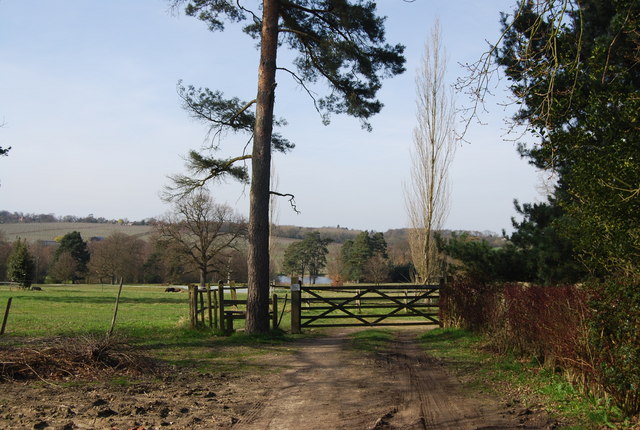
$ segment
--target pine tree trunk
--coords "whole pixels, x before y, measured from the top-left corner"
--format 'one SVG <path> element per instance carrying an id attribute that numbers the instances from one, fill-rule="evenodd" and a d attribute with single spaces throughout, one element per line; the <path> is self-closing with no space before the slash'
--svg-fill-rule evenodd
<path id="1" fill-rule="evenodd" d="M 261 35 L 261 50 L 258 81 L 258 89 L 252 160 L 252 176 L 250 194 L 248 277 L 248 287 L 246 333 L 266 333 L 269 329 L 269 218 L 271 146 L 274 101 L 278 29 L 278 0 L 263 0 L 263 15 Z"/>

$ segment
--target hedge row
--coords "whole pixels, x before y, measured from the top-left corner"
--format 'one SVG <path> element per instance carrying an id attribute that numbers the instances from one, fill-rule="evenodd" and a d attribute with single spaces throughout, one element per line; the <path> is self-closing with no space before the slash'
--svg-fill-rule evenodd
<path id="1" fill-rule="evenodd" d="M 485 334 L 491 341 L 491 345 L 502 352 L 512 352 L 524 357 L 534 357 L 542 363 L 562 370 L 574 380 L 588 387 L 606 392 L 628 414 L 640 413 L 640 288 L 613 284 L 584 287 L 570 285 L 547 287 L 521 284 L 491 285 L 466 281 L 460 281 L 448 286 L 442 291 L 440 312 L 443 325 L 461 327 Z"/>

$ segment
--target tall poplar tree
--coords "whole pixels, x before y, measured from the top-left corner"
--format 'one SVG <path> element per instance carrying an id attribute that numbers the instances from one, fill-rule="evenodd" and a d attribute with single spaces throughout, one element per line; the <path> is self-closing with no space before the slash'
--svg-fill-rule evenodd
<path id="1" fill-rule="evenodd" d="M 421 67 L 418 72 L 416 79 L 417 98 L 416 103 L 417 110 L 416 114 L 417 124 L 414 129 L 412 150 L 411 179 L 405 191 L 405 202 L 410 225 L 409 240 L 412 260 L 420 282 L 426 283 L 438 274 L 438 252 L 436 244 L 435 233 L 442 228 L 449 209 L 449 189 L 448 172 L 455 152 L 457 140 L 455 125 L 456 117 L 452 91 L 447 87 L 445 80 L 446 66 L 446 51 L 442 48 L 439 23 L 435 23 L 430 40 L 426 43 Z"/>
<path id="2" fill-rule="evenodd" d="M 246 2 L 235 0 L 173 0 L 174 6 L 186 5 L 184 12 L 205 22 L 212 31 L 223 30 L 225 22 L 245 22 L 244 31 L 259 42 L 260 52 L 256 99 L 244 103 L 237 98 L 225 99 L 222 93 L 180 85 L 179 90 L 185 106 L 192 115 L 208 123 L 214 133 L 225 129 L 249 133 L 253 141 L 252 153 L 226 159 L 221 159 L 192 151 L 189 158 L 191 175 L 174 177 L 174 191 L 183 194 L 203 185 L 209 180 L 228 175 L 245 182 L 249 182 L 249 175 L 245 167 L 236 163 L 251 158 L 248 279 L 247 333 L 268 332 L 269 235 L 270 166 L 272 149 L 286 152 L 294 145 L 273 131 L 273 126 L 281 124 L 273 115 L 277 71 L 287 74 L 306 90 L 327 123 L 329 113 L 345 113 L 361 120 L 364 127 L 370 129 L 368 119 L 383 107 L 376 96 L 382 79 L 404 72 L 403 46 L 386 44 L 383 17 L 376 16 L 376 2 L 361 0 L 265 0 L 255 2 L 263 9 L 261 14 L 249 9 Z M 289 68 L 278 65 L 277 54 L 280 47 L 299 53 Z M 329 84 L 329 94 L 321 98 L 315 98 L 309 87 L 320 80 Z"/>

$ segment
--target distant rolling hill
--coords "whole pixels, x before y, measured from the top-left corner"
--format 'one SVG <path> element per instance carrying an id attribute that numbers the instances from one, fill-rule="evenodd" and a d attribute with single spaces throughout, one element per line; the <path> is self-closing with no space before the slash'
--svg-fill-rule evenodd
<path id="1" fill-rule="evenodd" d="M 152 226 L 114 224 L 102 223 L 74 223 L 52 222 L 50 223 L 12 223 L 0 224 L 0 230 L 8 241 L 13 241 L 18 238 L 25 239 L 30 242 L 55 240 L 53 239 L 73 231 L 78 231 L 85 241 L 93 237 L 106 237 L 115 232 L 119 232 L 144 239 L 148 238 L 152 231 Z"/>

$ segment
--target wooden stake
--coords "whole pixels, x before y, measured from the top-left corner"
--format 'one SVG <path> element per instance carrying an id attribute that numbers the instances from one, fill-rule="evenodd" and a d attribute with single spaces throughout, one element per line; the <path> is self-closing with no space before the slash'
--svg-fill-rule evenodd
<path id="1" fill-rule="evenodd" d="M 200 309 L 202 314 L 201 317 L 201 322 L 203 328 L 205 325 L 205 315 L 204 296 L 203 291 L 200 291 L 199 287 L 197 287 L 198 295 L 199 293 L 200 303 Z"/>
<path id="2" fill-rule="evenodd" d="M 11 305 L 12 301 L 12 297 L 8 298 L 8 299 L 5 311 L 1 329 L 0 330 L 0 335 L 3 335 L 5 332 L 6 325 Z"/>
<path id="3" fill-rule="evenodd" d="M 214 320 L 213 325 L 216 329 L 220 328 L 219 323 L 218 299 L 218 295 L 216 291 L 216 294 L 212 294 L 213 302 L 213 306 L 214 310 L 213 315 Z"/>
<path id="4" fill-rule="evenodd" d="M 210 285 L 207 285 L 207 301 L 208 309 L 209 325 L 211 329 L 213 326 L 213 307 L 211 289 Z"/>
<path id="5" fill-rule="evenodd" d="M 218 296 L 219 318 L 219 327 L 222 333 L 226 330 L 224 312 L 224 285 L 223 281 L 220 281 L 218 287 Z"/>
<path id="6" fill-rule="evenodd" d="M 273 330 L 276 330 L 278 327 L 278 298 L 277 294 L 274 293 L 272 296 L 272 322 Z"/>
<path id="7" fill-rule="evenodd" d="M 191 329 L 195 329 L 197 326 L 197 287 L 193 285 L 188 285 L 189 293 L 189 303 L 190 321 Z"/>
<path id="8" fill-rule="evenodd" d="M 115 307 L 110 329 L 107 333 L 107 337 L 110 337 L 113 333 L 116 322 L 119 304 L 119 302 L 122 290 L 123 284 L 123 279 L 121 276 L 118 292 L 116 299 Z"/>
<path id="9" fill-rule="evenodd" d="M 293 284 L 291 291 L 291 334 L 301 334 L 301 293 L 299 283 L 297 288 Z"/>

